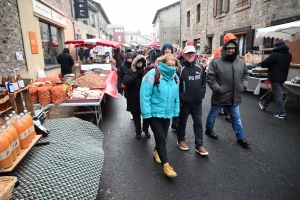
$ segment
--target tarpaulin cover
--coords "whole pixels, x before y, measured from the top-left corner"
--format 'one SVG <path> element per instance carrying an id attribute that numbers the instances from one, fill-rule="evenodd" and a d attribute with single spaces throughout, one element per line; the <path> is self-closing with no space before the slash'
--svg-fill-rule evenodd
<path id="1" fill-rule="evenodd" d="M 108 95 L 113 97 L 116 98 L 117 98 L 118 94 L 118 90 L 116 88 L 116 84 L 118 76 L 116 72 L 115 71 L 111 71 L 107 76 L 105 80 L 105 84 L 106 84 L 104 92 Z"/>
<path id="2" fill-rule="evenodd" d="M 271 37 L 269 38 L 275 37 L 273 38 L 278 38 L 284 40 L 288 40 L 292 42 L 297 40 L 300 39 L 300 21 L 296 21 L 292 22 L 269 27 L 265 28 L 257 29 L 256 34 L 256 38 Z"/>
<path id="3" fill-rule="evenodd" d="M 124 44 L 119 42 L 112 41 L 100 39 L 95 38 L 93 39 L 74 40 L 71 40 L 65 41 L 65 44 L 75 44 L 75 47 L 78 47 L 83 46 L 88 48 L 91 47 L 99 45 L 100 46 L 104 46 L 116 48 L 122 46 L 124 46 Z"/>
<path id="4" fill-rule="evenodd" d="M 156 39 L 154 40 L 150 43 L 146 46 L 155 46 L 160 44 Z"/>
<path id="5" fill-rule="evenodd" d="M 50 120 L 46 120 L 42 125 L 51 131 L 47 138 L 42 138 L 39 142 L 51 142 L 47 145 L 33 147 L 24 159 L 16 168 L 12 175 L 17 176 L 20 183 L 21 184 L 13 189 L 12 199 L 16 200 L 33 199 L 96 199 L 100 177 L 104 161 L 104 153 L 102 148 L 103 138 L 103 134 L 98 127 L 89 122 L 74 118 L 63 118 Z"/>

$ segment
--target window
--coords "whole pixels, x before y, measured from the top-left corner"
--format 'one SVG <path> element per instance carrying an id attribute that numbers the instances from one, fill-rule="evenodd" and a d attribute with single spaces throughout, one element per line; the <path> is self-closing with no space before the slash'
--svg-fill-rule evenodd
<path id="1" fill-rule="evenodd" d="M 89 23 L 90 25 L 94 25 L 95 27 L 95 15 L 91 13 L 90 12 Z"/>
<path id="2" fill-rule="evenodd" d="M 208 37 L 207 35 L 207 41 L 206 45 L 207 45 L 210 51 L 211 54 L 212 45 L 213 37 Z"/>
<path id="3" fill-rule="evenodd" d="M 118 36 L 118 40 L 120 43 L 121 39 L 121 36 L 119 34 Z"/>
<path id="4" fill-rule="evenodd" d="M 249 3 L 248 0 L 237 0 L 237 7 L 241 7 L 247 5 Z"/>
<path id="5" fill-rule="evenodd" d="M 218 16 L 223 13 L 227 13 L 229 10 L 229 0 L 214 0 L 213 3 L 213 15 L 214 17 Z"/>
<path id="6" fill-rule="evenodd" d="M 198 4 L 197 7 L 197 18 L 196 23 L 199 23 L 200 21 L 200 4 Z"/>
<path id="7" fill-rule="evenodd" d="M 133 36 L 131 34 L 130 39 L 131 37 L 131 42 L 133 40 Z"/>
<path id="8" fill-rule="evenodd" d="M 188 11 L 187 14 L 187 27 L 190 27 L 190 11 Z"/>
<path id="9" fill-rule="evenodd" d="M 234 35 L 236 36 L 238 45 L 239 53 L 240 56 L 244 55 L 246 51 L 246 35 L 245 33 L 243 34 Z"/>
<path id="10" fill-rule="evenodd" d="M 57 62 L 57 58 L 60 53 L 62 53 L 63 48 L 61 36 L 61 29 L 53 26 L 49 24 L 43 22 L 39 22 L 40 28 L 41 38 L 42 44 L 42 48 L 45 66 L 46 65 L 56 64 Z"/>
<path id="11" fill-rule="evenodd" d="M 200 53 L 200 38 L 196 39 L 194 39 L 194 43 L 197 55 L 198 54 Z"/>

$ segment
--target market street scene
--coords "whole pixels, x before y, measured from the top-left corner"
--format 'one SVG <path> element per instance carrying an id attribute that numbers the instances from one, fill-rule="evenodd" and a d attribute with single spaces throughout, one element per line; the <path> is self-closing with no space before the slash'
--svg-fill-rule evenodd
<path id="1" fill-rule="evenodd" d="M 132 199 L 166 200 L 181 199 L 250 199 L 299 199 L 300 195 L 300 134 L 300 2 L 296 0 L 285 1 L 281 0 L 166 0 L 162 1 L 112 0 L 8 0 L 1 3 L 0 56 L 1 91 L 0 97 L 0 200 L 61 199 L 95 199 L 99 200 Z"/>

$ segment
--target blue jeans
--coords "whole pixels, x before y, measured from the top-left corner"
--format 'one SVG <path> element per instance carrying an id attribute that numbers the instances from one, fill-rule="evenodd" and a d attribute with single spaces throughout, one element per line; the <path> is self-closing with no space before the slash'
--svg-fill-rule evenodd
<path id="1" fill-rule="evenodd" d="M 272 90 L 269 95 L 267 99 L 263 104 L 264 107 L 268 107 L 269 104 L 275 99 L 275 100 L 277 103 L 279 110 L 278 109 L 278 114 L 282 115 L 286 114 L 285 108 L 284 106 L 283 99 L 282 95 L 281 86 L 283 83 L 279 82 L 272 82 L 271 80 L 271 86 Z"/>
<path id="2" fill-rule="evenodd" d="M 184 141 L 185 139 L 185 135 L 187 120 L 189 115 L 191 114 L 193 121 L 193 126 L 195 138 L 195 148 L 199 148 L 199 147 L 203 146 L 203 140 L 202 111 L 202 104 L 201 102 L 199 103 L 189 104 L 183 103 L 180 109 L 179 119 L 177 129 L 177 136 L 178 142 Z"/>
<path id="3" fill-rule="evenodd" d="M 213 130 L 215 119 L 218 115 L 222 107 L 226 107 L 228 110 L 231 117 L 232 126 L 234 131 L 236 134 L 237 139 L 241 139 L 245 138 L 245 137 L 242 124 L 240 117 L 239 105 L 221 105 L 211 104 L 211 107 L 208 116 L 207 115 L 206 128 L 208 130 Z"/>

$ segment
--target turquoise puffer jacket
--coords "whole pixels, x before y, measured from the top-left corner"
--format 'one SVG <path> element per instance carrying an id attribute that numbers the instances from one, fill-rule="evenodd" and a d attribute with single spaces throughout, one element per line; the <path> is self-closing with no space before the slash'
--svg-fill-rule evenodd
<path id="1" fill-rule="evenodd" d="M 176 74 L 176 68 L 172 68 L 168 66 L 161 62 L 160 61 L 158 65 L 158 69 L 160 72 L 160 80 L 159 84 L 154 86 L 155 69 L 150 70 L 143 78 L 140 90 L 140 100 L 141 112 L 144 119 L 154 117 L 168 119 L 179 116 L 180 107 L 179 96 L 179 84 L 174 80 L 179 80 Z"/>

